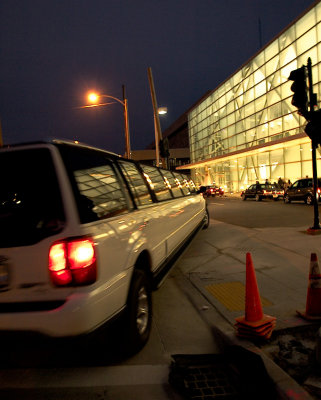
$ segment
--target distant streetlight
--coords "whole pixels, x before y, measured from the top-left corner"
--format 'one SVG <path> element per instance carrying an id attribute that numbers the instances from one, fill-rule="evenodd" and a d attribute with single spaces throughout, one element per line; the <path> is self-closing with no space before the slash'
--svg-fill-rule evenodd
<path id="1" fill-rule="evenodd" d="M 159 107 L 158 110 L 158 114 L 161 115 L 167 114 L 168 109 L 166 108 L 168 107 Z"/>
<path id="2" fill-rule="evenodd" d="M 124 85 L 122 86 L 123 90 L 123 101 L 113 96 L 104 94 L 99 94 L 95 92 L 90 92 L 87 96 L 88 101 L 93 104 L 84 107 L 86 108 L 104 106 L 108 105 L 113 103 L 100 103 L 100 99 L 103 98 L 110 98 L 116 101 L 122 105 L 124 109 L 124 119 L 125 141 L 125 146 L 126 148 L 125 153 L 126 158 L 130 159 L 131 157 L 130 140 L 129 132 L 128 111 L 128 101 L 125 94 L 125 89 Z"/>

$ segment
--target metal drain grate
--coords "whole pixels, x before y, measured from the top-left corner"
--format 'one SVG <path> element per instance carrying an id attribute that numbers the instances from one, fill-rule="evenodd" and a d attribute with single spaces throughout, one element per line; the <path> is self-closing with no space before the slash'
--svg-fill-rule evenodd
<path id="1" fill-rule="evenodd" d="M 238 379 L 231 367 L 224 363 L 220 355 L 181 356 L 173 356 L 174 361 L 172 365 L 169 380 L 172 385 L 188 399 L 195 400 L 226 399 L 237 400 L 242 398 L 238 389 Z"/>
<path id="2" fill-rule="evenodd" d="M 260 356 L 239 346 L 229 346 L 223 354 L 183 355 L 173 355 L 169 378 L 169 382 L 185 399 L 192 400 L 258 400 L 269 400 L 278 398 L 275 389 L 274 383 L 268 375 L 263 362 Z"/>
<path id="3" fill-rule="evenodd" d="M 239 396 L 236 388 L 230 376 L 232 373 L 222 366 L 216 366 L 215 369 L 212 364 L 211 366 L 206 366 L 195 368 L 189 368 L 188 373 L 184 378 L 184 385 L 188 393 L 190 399 L 206 399 L 204 400 L 223 398 L 237 399 Z"/>

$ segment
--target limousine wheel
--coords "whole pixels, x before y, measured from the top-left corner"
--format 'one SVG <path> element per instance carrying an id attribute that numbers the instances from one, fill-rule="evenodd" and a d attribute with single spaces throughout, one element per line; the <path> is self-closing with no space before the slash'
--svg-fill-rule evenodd
<path id="1" fill-rule="evenodd" d="M 127 303 L 128 312 L 127 319 L 127 328 L 129 351 L 136 352 L 142 348 L 148 340 L 151 328 L 152 314 L 152 301 L 150 285 L 148 280 L 144 271 L 140 270 L 134 270 L 133 276 Z"/>

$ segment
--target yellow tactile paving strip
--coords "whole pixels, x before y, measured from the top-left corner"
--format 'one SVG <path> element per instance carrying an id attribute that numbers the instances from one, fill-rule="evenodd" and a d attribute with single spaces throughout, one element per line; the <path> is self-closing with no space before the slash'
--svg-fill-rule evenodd
<path id="1" fill-rule="evenodd" d="M 240 282 L 236 281 L 234 282 L 229 282 L 209 285 L 205 287 L 207 291 L 221 303 L 230 311 L 241 311 L 245 309 L 245 285 Z M 266 299 L 261 297 L 262 308 L 263 307 L 274 305 L 270 301 Z"/>

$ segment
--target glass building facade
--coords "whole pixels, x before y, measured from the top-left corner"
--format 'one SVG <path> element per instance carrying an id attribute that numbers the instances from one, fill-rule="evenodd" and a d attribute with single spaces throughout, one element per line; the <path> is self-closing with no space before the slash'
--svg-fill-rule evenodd
<path id="1" fill-rule="evenodd" d="M 292 93 L 290 89 L 292 82 L 288 80 L 291 71 L 305 65 L 310 56 L 312 63 L 313 91 L 318 97 L 318 106 L 321 89 L 321 2 L 316 4 L 272 41 L 197 105 L 188 112 L 188 122 L 191 162 L 190 166 L 192 178 L 199 184 L 224 186 L 227 191 L 239 191 L 256 181 L 278 181 L 279 177 L 293 182 L 301 177 L 312 176 L 312 164 L 311 141 L 304 131 L 306 120 L 298 114 L 296 108 L 291 105 Z M 317 155 L 317 168 L 321 176 L 321 163 L 319 149 Z"/>

